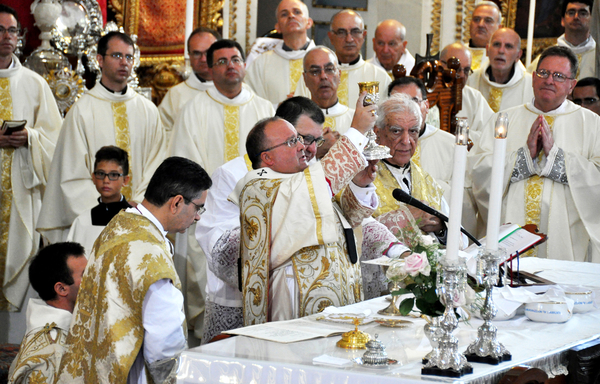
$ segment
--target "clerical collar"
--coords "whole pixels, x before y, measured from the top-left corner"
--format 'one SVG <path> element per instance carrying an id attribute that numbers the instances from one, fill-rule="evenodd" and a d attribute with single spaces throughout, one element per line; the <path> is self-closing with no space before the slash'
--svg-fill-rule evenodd
<path id="1" fill-rule="evenodd" d="M 358 63 L 361 57 L 360 54 L 359 54 L 357 58 L 354 60 L 348 63 L 341 63 L 338 58 L 338 62 L 340 65 L 344 64 L 350 66 L 355 64 Z"/>
<path id="2" fill-rule="evenodd" d="M 122 210 L 132 207 L 125 199 L 121 194 L 121 200 L 117 202 L 109 203 L 103 203 L 101 199 L 102 197 L 98 198 L 99 204 L 91 210 L 91 217 L 92 225 L 97 226 L 106 226 L 111 220 L 115 216 Z"/>
<path id="3" fill-rule="evenodd" d="M 308 40 L 308 41 L 304 46 L 297 50 L 295 50 L 289 47 L 283 41 L 282 49 L 287 52 L 298 51 L 302 50 L 306 50 L 310 44 L 311 40 Z"/>
<path id="4" fill-rule="evenodd" d="M 591 37 L 591 33 L 585 41 L 580 44 L 576 45 L 569 42 L 566 38 L 566 34 L 565 33 L 565 38 L 564 40 L 567 44 L 569 46 L 572 48 L 584 47 L 585 45 L 589 43 Z"/>
<path id="5" fill-rule="evenodd" d="M 329 115 L 329 109 L 333 109 L 334 108 L 338 105 L 339 101 L 339 99 L 337 99 L 335 103 L 329 107 L 323 109 L 325 114 L 328 115 Z"/>
<path id="6" fill-rule="evenodd" d="M 490 64 L 486 70 L 486 74 L 487 74 L 490 81 L 492 82 L 496 82 L 496 81 L 493 75 L 491 66 Z M 515 69 L 516 63 L 513 63 L 513 66 L 511 67 L 511 71 L 509 76 L 506 82 L 502 84 L 507 84 L 513 78 L 515 73 Z"/>
<path id="7" fill-rule="evenodd" d="M 122 91 L 119 92 L 111 90 L 107 86 L 102 83 L 102 80 L 100 80 L 100 84 L 108 91 L 114 94 L 118 94 L 125 95 L 128 89 L 127 84 L 125 87 Z"/>
<path id="8" fill-rule="evenodd" d="M 203 83 L 204 83 L 208 80 L 206 80 L 201 77 L 196 73 L 194 71 L 194 74 L 199 81 Z"/>
<path id="9" fill-rule="evenodd" d="M 400 166 L 390 163 L 387 159 L 383 159 L 383 163 L 384 162 L 388 165 L 394 168 L 399 169 L 403 171 L 403 173 L 406 173 L 408 171 L 410 171 L 410 161 L 405 165 L 404 166 Z"/>

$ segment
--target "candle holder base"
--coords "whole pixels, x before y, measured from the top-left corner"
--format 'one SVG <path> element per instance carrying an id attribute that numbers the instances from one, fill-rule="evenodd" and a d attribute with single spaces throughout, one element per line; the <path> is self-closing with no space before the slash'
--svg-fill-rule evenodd
<path id="1" fill-rule="evenodd" d="M 438 376 L 458 378 L 464 376 L 464 375 L 473 373 L 473 369 L 472 366 L 465 366 L 459 370 L 451 369 L 443 369 L 435 367 L 431 367 L 427 368 L 426 367 L 422 368 L 421 373 L 423 375 L 433 375 Z"/>
<path id="2" fill-rule="evenodd" d="M 493 365 L 497 365 L 502 362 L 512 360 L 512 356 L 508 351 L 506 353 L 497 357 L 493 356 L 479 356 L 475 353 L 471 354 L 465 354 L 465 356 L 469 362 L 474 362 L 488 364 Z"/>

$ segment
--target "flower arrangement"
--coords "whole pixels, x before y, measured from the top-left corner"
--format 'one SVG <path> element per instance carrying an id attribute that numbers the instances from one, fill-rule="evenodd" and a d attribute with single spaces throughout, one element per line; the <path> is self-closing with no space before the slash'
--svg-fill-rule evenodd
<path id="1" fill-rule="evenodd" d="M 414 297 L 407 298 L 402 301 L 399 307 L 400 312 L 404 315 L 408 315 L 413 309 L 415 305 L 422 314 L 433 317 L 443 315 L 445 307 L 440 301 L 436 290 L 438 258 L 442 255 L 439 249 L 439 244 L 435 242 L 431 236 L 421 234 L 414 232 L 406 235 L 406 242 L 412 253 L 404 259 L 397 258 L 392 260 L 386 274 L 387 279 L 395 282 L 403 281 L 405 287 L 392 292 L 393 296 L 402 295 L 408 293 L 412 293 Z"/>

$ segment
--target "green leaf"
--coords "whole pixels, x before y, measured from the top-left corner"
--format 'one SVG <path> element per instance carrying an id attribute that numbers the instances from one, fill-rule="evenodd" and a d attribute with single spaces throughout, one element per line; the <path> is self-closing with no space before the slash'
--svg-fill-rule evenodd
<path id="1" fill-rule="evenodd" d="M 435 289 L 429 289 L 424 292 L 423 297 L 427 302 L 432 303 L 436 302 L 438 299 L 438 297 L 435 291 Z"/>
<path id="2" fill-rule="evenodd" d="M 393 296 L 396 296 L 405 294 L 410 293 L 411 293 L 411 291 L 405 288 L 399 288 L 401 289 L 391 292 L 392 297 Z"/>
<path id="3" fill-rule="evenodd" d="M 412 310 L 414 306 L 414 302 L 415 302 L 414 298 L 407 298 L 402 301 L 399 308 L 400 312 L 405 316 L 409 314 Z"/>

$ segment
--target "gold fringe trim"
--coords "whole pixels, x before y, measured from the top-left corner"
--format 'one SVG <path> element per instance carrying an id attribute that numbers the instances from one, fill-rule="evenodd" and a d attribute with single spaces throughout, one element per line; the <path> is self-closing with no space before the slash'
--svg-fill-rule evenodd
<path id="1" fill-rule="evenodd" d="M 12 199 L 12 189 L 11 174 L 14 149 L 12 146 L 0 149 L 1 166 L 0 195 L 0 310 L 8 310 L 12 307 L 3 294 L 4 276 L 6 266 L 9 230 L 10 222 Z M 2 122 L 6 120 L 13 120 L 13 115 L 12 110 L 13 106 L 9 78 L 0 78 L 0 118 Z"/>
<path id="2" fill-rule="evenodd" d="M 113 102 L 111 104 L 113 112 L 113 117 L 115 129 L 115 142 L 118 147 L 128 152 L 128 158 L 131 170 L 133 168 L 131 160 L 131 151 L 129 127 L 129 123 L 127 114 L 127 110 L 125 102 Z M 130 180 L 129 185 L 123 186 L 121 191 L 127 200 L 131 200 L 132 196 L 132 190 L 131 185 L 133 184 L 134 176 L 130 170 Z"/>

